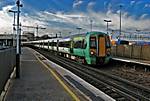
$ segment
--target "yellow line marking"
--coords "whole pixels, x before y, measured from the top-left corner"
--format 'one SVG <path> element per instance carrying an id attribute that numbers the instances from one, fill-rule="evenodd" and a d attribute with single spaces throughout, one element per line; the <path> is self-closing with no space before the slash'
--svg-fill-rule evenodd
<path id="1" fill-rule="evenodd" d="M 49 70 L 56 79 L 63 87 L 71 96 L 75 101 L 80 101 L 80 99 L 66 86 L 68 85 L 64 85 L 66 84 L 59 78 L 55 72 L 51 69 L 42 61 L 33 53 L 34 55 L 41 64 Z"/>

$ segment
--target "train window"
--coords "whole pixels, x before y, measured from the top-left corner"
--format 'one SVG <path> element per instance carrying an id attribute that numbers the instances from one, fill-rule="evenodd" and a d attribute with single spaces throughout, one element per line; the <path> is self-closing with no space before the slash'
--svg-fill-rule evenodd
<path id="1" fill-rule="evenodd" d="M 52 42 L 49 42 L 49 46 L 52 46 Z"/>
<path id="2" fill-rule="evenodd" d="M 70 41 L 66 41 L 65 43 L 65 47 L 70 48 Z"/>
<path id="3" fill-rule="evenodd" d="M 121 40 L 120 43 L 121 44 L 129 45 L 129 41 Z"/>
<path id="4" fill-rule="evenodd" d="M 41 43 L 40 41 L 40 45 L 43 45 L 42 41 Z"/>
<path id="5" fill-rule="evenodd" d="M 78 41 L 74 41 L 74 48 L 82 48 L 82 41 L 80 40 Z"/>
<path id="6" fill-rule="evenodd" d="M 82 43 L 83 45 L 83 49 L 85 49 L 87 45 L 86 39 L 85 41 L 84 38 Z"/>
<path id="7" fill-rule="evenodd" d="M 96 48 L 96 37 L 90 37 L 90 48 Z"/>
<path id="8" fill-rule="evenodd" d="M 59 47 L 63 47 L 63 42 L 59 42 Z"/>
<path id="9" fill-rule="evenodd" d="M 52 41 L 51 46 L 56 46 L 57 44 L 57 42 L 53 42 Z"/>
<path id="10" fill-rule="evenodd" d="M 70 46 L 70 41 L 65 41 L 67 42 L 59 42 L 59 47 L 65 47 L 69 48 Z"/>
<path id="11" fill-rule="evenodd" d="M 44 42 L 44 45 L 48 46 L 48 43 L 46 42 Z"/>

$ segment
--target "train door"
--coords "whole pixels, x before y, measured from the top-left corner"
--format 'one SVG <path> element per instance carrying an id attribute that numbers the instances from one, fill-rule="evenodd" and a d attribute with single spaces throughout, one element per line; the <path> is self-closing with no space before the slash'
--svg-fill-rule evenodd
<path id="1" fill-rule="evenodd" d="M 73 44 L 74 44 L 73 40 L 71 40 L 70 45 L 70 53 L 73 53 L 73 46 L 74 48 Z"/>
<path id="2" fill-rule="evenodd" d="M 49 42 L 48 40 L 47 47 L 49 51 Z"/>
<path id="3" fill-rule="evenodd" d="M 54 40 L 52 40 L 52 46 L 51 44 L 52 48 L 52 51 L 54 51 Z"/>
<path id="4" fill-rule="evenodd" d="M 106 37 L 100 36 L 99 35 L 98 42 L 98 48 L 99 46 L 98 51 L 98 56 L 100 57 L 104 57 L 106 54 L 106 47 L 105 49 L 106 46 L 105 41 L 106 43 L 105 38 Z"/>
<path id="5" fill-rule="evenodd" d="M 56 44 L 57 50 L 58 53 L 59 51 L 59 41 L 58 39 Z"/>

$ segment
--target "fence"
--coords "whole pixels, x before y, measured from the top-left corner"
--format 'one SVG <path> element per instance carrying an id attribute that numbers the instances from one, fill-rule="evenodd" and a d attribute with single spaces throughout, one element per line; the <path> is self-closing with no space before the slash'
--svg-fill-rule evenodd
<path id="1" fill-rule="evenodd" d="M 15 48 L 10 48 L 8 49 L 0 50 L 0 94 L 4 89 L 5 83 L 6 83 L 10 76 L 11 72 L 12 72 L 14 67 L 16 63 L 16 52 Z"/>
<path id="2" fill-rule="evenodd" d="M 129 45 L 120 45 L 116 46 L 112 46 L 111 51 L 112 56 L 123 57 L 137 59 L 150 61 L 150 46 L 143 46 Z"/>

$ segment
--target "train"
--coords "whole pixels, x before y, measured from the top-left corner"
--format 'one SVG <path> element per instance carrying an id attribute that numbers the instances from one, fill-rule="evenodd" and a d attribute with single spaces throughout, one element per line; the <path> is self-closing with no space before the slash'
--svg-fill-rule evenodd
<path id="1" fill-rule="evenodd" d="M 111 58 L 111 45 L 109 35 L 106 34 L 106 33 L 95 31 L 91 32 L 88 32 L 80 34 L 73 35 L 68 37 L 60 38 L 56 38 L 43 40 L 39 40 L 27 42 L 23 43 L 26 45 L 28 45 L 41 48 L 46 49 L 50 51 L 52 51 L 64 57 L 66 57 L 77 61 L 78 62 L 85 64 L 92 65 L 96 65 L 107 64 Z"/>

